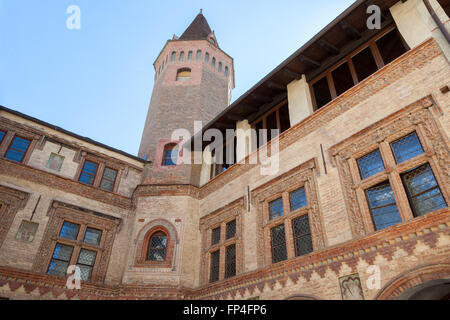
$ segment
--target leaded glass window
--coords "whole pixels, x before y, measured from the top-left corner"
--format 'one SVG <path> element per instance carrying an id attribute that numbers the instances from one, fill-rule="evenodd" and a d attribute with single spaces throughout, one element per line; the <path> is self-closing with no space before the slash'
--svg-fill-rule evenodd
<path id="1" fill-rule="evenodd" d="M 226 248 L 226 253 L 225 268 L 226 266 L 225 273 L 225 278 L 230 278 L 235 276 L 236 274 L 236 245 L 232 245 Z"/>
<path id="2" fill-rule="evenodd" d="M 358 164 L 361 175 L 361 178 L 364 180 L 376 174 L 385 170 L 384 164 L 379 150 L 378 150 L 366 156 L 365 156 L 358 160 Z"/>
<path id="3" fill-rule="evenodd" d="M 210 271 L 210 281 L 211 283 L 219 281 L 220 273 L 220 251 L 216 251 L 212 253 L 211 252 Z"/>
<path id="4" fill-rule="evenodd" d="M 226 225 L 226 240 L 234 238 L 236 234 L 236 220 L 234 220 L 230 222 Z"/>
<path id="5" fill-rule="evenodd" d="M 117 170 L 112 169 L 108 168 L 105 168 L 100 186 L 101 189 L 112 192 L 114 188 L 114 185 L 116 180 L 117 174 Z"/>
<path id="6" fill-rule="evenodd" d="M 272 255 L 272 259 L 273 263 L 277 263 L 286 260 L 287 258 L 286 238 L 285 233 L 285 225 L 281 225 L 276 227 L 271 230 L 271 235 Z"/>
<path id="7" fill-rule="evenodd" d="M 77 265 L 80 269 L 81 273 L 81 280 L 85 281 L 89 281 L 92 277 L 92 273 L 96 258 L 98 252 L 84 249 L 81 249 L 78 260 Z"/>
<path id="8" fill-rule="evenodd" d="M 98 164 L 89 161 L 85 161 L 82 171 L 80 175 L 79 181 L 85 184 L 89 185 L 93 185 L 98 168 Z"/>
<path id="9" fill-rule="evenodd" d="M 55 247 L 53 255 L 49 265 L 48 271 L 47 272 L 48 274 L 62 277 L 66 276 L 70 261 L 73 253 L 74 247 L 57 243 Z"/>
<path id="10" fill-rule="evenodd" d="M 5 156 L 5 158 L 9 159 L 10 160 L 21 163 L 23 160 L 30 144 L 30 141 L 16 136 L 11 144 Z"/>
<path id="11" fill-rule="evenodd" d="M 100 243 L 102 235 L 102 231 L 100 230 L 95 229 L 91 228 L 87 228 L 86 231 L 84 239 L 84 243 L 90 244 L 93 245 L 100 245 Z"/>
<path id="12" fill-rule="evenodd" d="M 302 188 L 290 193 L 290 201 L 291 211 L 294 211 L 304 207 L 307 206 L 307 202 L 305 188 Z"/>
<path id="13" fill-rule="evenodd" d="M 309 253 L 313 252 L 313 246 L 311 233 L 309 221 L 309 216 L 305 215 L 292 221 L 293 234 L 294 240 L 295 249 L 295 253 L 297 257 L 309 254 Z"/>
<path id="14" fill-rule="evenodd" d="M 213 228 L 212 233 L 211 244 L 214 245 L 216 245 L 220 243 L 221 233 L 221 228 L 219 227 L 214 229 Z"/>
<path id="15" fill-rule="evenodd" d="M 269 203 L 269 206 L 270 220 L 273 220 L 282 216 L 283 216 L 283 199 L 281 198 L 279 199 L 278 199 Z"/>
<path id="16" fill-rule="evenodd" d="M 414 133 L 393 143 L 392 142 L 392 147 L 395 158 L 398 163 L 402 163 L 424 153 L 423 147 L 422 146 L 416 133 Z"/>
<path id="17" fill-rule="evenodd" d="M 59 235 L 62 238 L 64 238 L 72 240 L 77 240 L 78 235 L 80 228 L 80 226 L 81 225 L 68 222 L 64 222 Z"/>
<path id="18" fill-rule="evenodd" d="M 158 232 L 151 237 L 149 241 L 148 257 L 148 261 L 163 262 L 166 260 L 167 238 L 166 234 L 162 232 Z"/>
<path id="19" fill-rule="evenodd" d="M 429 164 L 427 164 L 405 173 L 402 177 L 413 211 L 416 217 L 425 215 L 425 214 L 448 207 L 442 194 L 432 170 Z"/>
<path id="20" fill-rule="evenodd" d="M 376 230 L 381 230 L 393 226 L 402 222 L 395 200 L 393 192 L 389 182 L 386 182 L 367 190 L 367 195 L 369 202 L 369 204 L 372 215 Z"/>

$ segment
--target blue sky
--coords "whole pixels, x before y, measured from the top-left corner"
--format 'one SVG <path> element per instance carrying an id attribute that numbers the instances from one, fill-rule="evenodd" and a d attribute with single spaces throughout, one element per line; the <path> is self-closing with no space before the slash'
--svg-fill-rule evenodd
<path id="1" fill-rule="evenodd" d="M 233 92 L 233 101 L 277 66 L 354 2 L 353 0 L 278 0 L 229 0 L 225 1 L 207 0 L 169 0 L 165 1 L 135 0 L 0 0 L 0 104 L 132 154 L 137 154 L 153 86 L 154 71 L 153 62 L 168 39 L 174 34 L 180 36 L 202 8 L 205 16 L 218 39 L 220 47 L 235 59 L 236 88 Z M 81 10 L 81 30 L 68 30 L 65 23 L 69 16 L 66 12 L 69 5 L 78 5 Z"/>

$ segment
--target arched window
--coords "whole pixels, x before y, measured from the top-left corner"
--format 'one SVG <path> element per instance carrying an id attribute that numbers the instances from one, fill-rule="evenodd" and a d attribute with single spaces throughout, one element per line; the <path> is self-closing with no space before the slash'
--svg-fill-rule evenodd
<path id="1" fill-rule="evenodd" d="M 176 52 L 174 52 L 176 51 L 172 52 L 171 57 L 171 62 L 175 62 L 176 58 Z"/>
<path id="2" fill-rule="evenodd" d="M 166 56 L 165 63 L 167 66 L 168 62 L 168 56 Z"/>
<path id="3" fill-rule="evenodd" d="M 225 70 L 225 77 L 228 77 L 229 75 L 229 69 L 226 65 Z"/>
<path id="4" fill-rule="evenodd" d="M 180 54 L 179 61 L 182 62 L 184 61 L 184 56 L 185 54 L 183 50 Z"/>
<path id="5" fill-rule="evenodd" d="M 191 69 L 187 68 L 182 68 L 177 71 L 177 76 L 176 81 L 186 81 L 190 79 L 191 75 Z"/>
<path id="6" fill-rule="evenodd" d="M 147 259 L 147 261 L 160 262 L 164 262 L 166 259 L 167 242 L 168 238 L 166 234 L 162 232 L 157 232 L 151 236 L 149 240 Z"/>
<path id="7" fill-rule="evenodd" d="M 201 50 L 198 50 L 196 54 L 196 61 L 200 61 L 201 60 L 202 52 Z"/>
<path id="8" fill-rule="evenodd" d="M 208 52 L 206 52 L 205 57 L 205 63 L 208 63 L 209 61 L 210 56 Z"/>
<path id="9" fill-rule="evenodd" d="M 216 58 L 213 57 L 212 62 L 212 66 L 215 70 L 216 64 Z"/>
<path id="10" fill-rule="evenodd" d="M 177 144 L 169 144 L 165 146 L 164 151 L 163 159 L 162 164 L 164 166 L 176 166 L 178 161 L 178 151 Z"/>
<path id="11" fill-rule="evenodd" d="M 189 51 L 188 54 L 188 61 L 192 61 L 193 56 L 193 52 L 191 51 Z"/>
<path id="12" fill-rule="evenodd" d="M 222 72 L 222 66 L 223 68 L 222 62 L 219 62 L 218 71 L 219 73 Z"/>

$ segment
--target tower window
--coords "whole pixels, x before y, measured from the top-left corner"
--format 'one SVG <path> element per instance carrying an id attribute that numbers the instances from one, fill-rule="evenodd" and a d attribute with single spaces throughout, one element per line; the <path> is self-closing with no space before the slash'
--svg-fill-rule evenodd
<path id="1" fill-rule="evenodd" d="M 174 52 L 176 51 L 172 52 L 171 57 L 171 62 L 175 62 L 176 58 L 176 52 Z"/>
<path id="2" fill-rule="evenodd" d="M 178 149 L 176 144 L 170 144 L 165 147 L 163 161 L 162 165 L 165 166 L 176 166 L 178 161 Z"/>
<path id="3" fill-rule="evenodd" d="M 183 51 L 180 53 L 179 60 L 181 62 L 183 62 L 184 61 L 184 57 L 185 53 Z"/>
<path id="4" fill-rule="evenodd" d="M 186 81 L 190 79 L 191 75 L 191 69 L 187 68 L 183 68 L 178 70 L 177 75 L 176 81 Z"/>
<path id="5" fill-rule="evenodd" d="M 208 52 L 206 52 L 205 57 L 205 63 L 208 63 L 210 58 L 210 56 Z"/>
<path id="6" fill-rule="evenodd" d="M 189 51 L 188 54 L 188 61 L 192 61 L 193 56 L 193 52 L 191 51 Z"/>
<path id="7" fill-rule="evenodd" d="M 201 50 L 198 50 L 196 54 L 196 61 L 200 61 L 201 60 L 202 52 Z"/>
<path id="8" fill-rule="evenodd" d="M 228 77 L 229 75 L 229 69 L 226 65 L 225 70 L 225 77 Z"/>
<path id="9" fill-rule="evenodd" d="M 212 62 L 212 66 L 215 70 L 216 64 L 216 58 L 213 57 Z"/>
<path id="10" fill-rule="evenodd" d="M 219 62 L 218 71 L 219 73 L 223 71 L 222 70 L 223 66 L 221 62 Z"/>

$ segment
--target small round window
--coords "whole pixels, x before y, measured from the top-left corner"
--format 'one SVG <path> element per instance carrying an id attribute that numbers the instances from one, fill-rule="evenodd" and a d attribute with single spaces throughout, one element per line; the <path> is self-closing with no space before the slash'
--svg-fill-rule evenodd
<path id="1" fill-rule="evenodd" d="M 191 69 L 188 68 L 178 69 L 176 81 L 186 81 L 190 79 L 191 75 Z"/>

